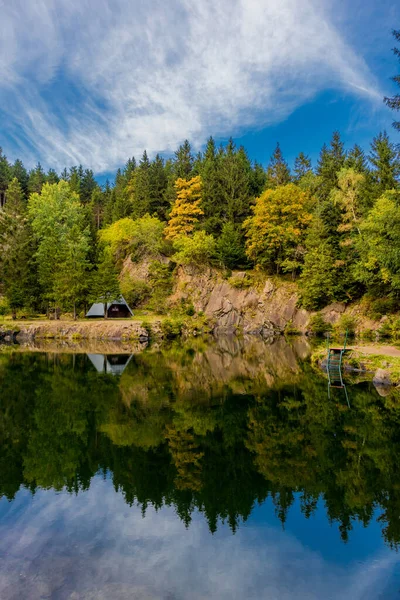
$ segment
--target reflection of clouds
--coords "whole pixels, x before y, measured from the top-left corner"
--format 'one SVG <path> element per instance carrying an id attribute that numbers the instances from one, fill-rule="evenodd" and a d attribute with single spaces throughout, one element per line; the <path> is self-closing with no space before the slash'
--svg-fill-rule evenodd
<path id="1" fill-rule="evenodd" d="M 387 585 L 397 560 L 395 553 L 387 553 L 371 558 L 369 562 L 348 568 L 328 563 L 318 554 L 305 547 L 292 536 L 274 528 L 241 527 L 234 537 L 225 527 L 212 537 L 203 518 L 196 515 L 188 531 L 169 507 L 157 512 L 149 508 L 146 518 L 142 518 L 140 509 L 127 507 L 121 495 L 114 492 L 111 481 L 93 480 L 90 490 L 77 496 L 40 491 L 31 501 L 22 491 L 13 503 L 7 506 L 0 503 L 0 575 L 0 599 L 5 600 L 51 598 L 76 600 L 85 599 L 194 599 L 280 599 L 328 599 L 375 600 Z M 384 598 L 390 598 L 390 592 L 386 589 Z"/>

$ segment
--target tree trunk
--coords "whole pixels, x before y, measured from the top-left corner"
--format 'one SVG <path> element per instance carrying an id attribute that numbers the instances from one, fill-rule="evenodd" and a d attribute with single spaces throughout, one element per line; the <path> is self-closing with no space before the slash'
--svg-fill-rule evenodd
<path id="1" fill-rule="evenodd" d="M 107 303 L 104 303 L 104 318 L 107 319 Z"/>
<path id="2" fill-rule="evenodd" d="M 75 322 L 77 320 L 76 307 L 76 302 L 74 302 L 73 309 L 73 318 Z"/>
<path id="3" fill-rule="evenodd" d="M 17 317 L 16 310 L 14 307 L 12 310 L 12 320 L 16 320 Z"/>

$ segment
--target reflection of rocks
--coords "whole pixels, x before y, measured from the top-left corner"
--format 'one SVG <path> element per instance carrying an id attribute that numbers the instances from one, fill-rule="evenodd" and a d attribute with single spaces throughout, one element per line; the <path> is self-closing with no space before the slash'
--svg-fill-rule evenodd
<path id="1" fill-rule="evenodd" d="M 26 351 L 48 352 L 55 353 L 74 353 L 115 354 L 136 354 L 142 352 L 148 345 L 148 341 L 142 342 L 138 341 L 134 342 L 124 342 L 101 340 L 81 340 L 77 341 L 67 340 L 43 339 L 34 339 L 36 340 L 23 341 L 17 346 L 15 346 L 15 350 Z"/>

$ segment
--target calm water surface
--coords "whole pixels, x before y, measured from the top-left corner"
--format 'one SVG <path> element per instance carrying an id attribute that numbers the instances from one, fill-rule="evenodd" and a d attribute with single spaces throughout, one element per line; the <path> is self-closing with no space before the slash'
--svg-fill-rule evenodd
<path id="1" fill-rule="evenodd" d="M 199 341 L 139 352 L 111 345 L 100 348 L 84 348 L 73 354 L 49 346 L 44 352 L 0 347 L 0 600 L 77 599 L 183 600 L 187 599 L 348 600 L 400 599 L 400 574 L 398 548 L 400 540 L 400 393 L 395 390 L 382 397 L 368 382 L 347 385 L 350 408 L 341 389 L 328 399 L 326 378 L 310 369 L 306 341 L 296 340 L 289 346 L 283 339 L 270 346 L 256 340 L 222 340 L 209 346 Z"/>

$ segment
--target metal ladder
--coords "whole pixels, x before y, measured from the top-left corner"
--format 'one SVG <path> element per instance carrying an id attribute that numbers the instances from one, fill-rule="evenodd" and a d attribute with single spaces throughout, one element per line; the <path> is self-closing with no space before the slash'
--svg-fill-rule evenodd
<path id="1" fill-rule="evenodd" d="M 330 400 L 331 394 L 331 388 L 335 388 L 344 389 L 347 403 L 350 409 L 350 406 L 346 386 L 343 380 L 342 371 L 342 366 L 343 356 L 346 350 L 348 335 L 348 331 L 346 331 L 343 348 L 330 348 L 330 337 L 328 333 L 327 338 L 327 359 L 326 368 L 328 379 L 328 397 Z"/>

